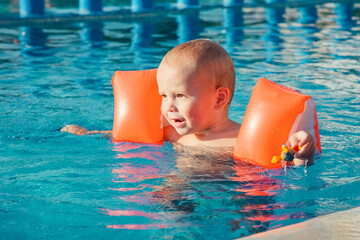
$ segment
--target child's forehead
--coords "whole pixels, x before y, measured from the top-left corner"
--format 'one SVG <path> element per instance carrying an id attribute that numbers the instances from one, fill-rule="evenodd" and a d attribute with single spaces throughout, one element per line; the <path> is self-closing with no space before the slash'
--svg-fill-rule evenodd
<path id="1" fill-rule="evenodd" d="M 190 56 L 186 54 L 171 54 L 170 56 L 166 55 L 162 61 L 159 67 L 158 72 L 158 78 L 160 77 L 162 81 L 168 82 L 169 81 L 173 82 L 175 79 L 183 82 L 189 85 L 208 84 L 212 82 L 213 76 L 211 67 L 209 67 L 209 64 L 201 63 L 197 59 Z"/>
<path id="2" fill-rule="evenodd" d="M 168 61 L 168 59 L 164 59 L 159 66 L 157 75 L 163 79 L 164 78 L 173 77 L 178 76 L 176 77 L 182 78 L 186 76 L 194 75 L 197 71 L 197 70 L 196 66 L 189 63 L 186 59 L 182 59 L 178 61 Z"/>
<path id="3" fill-rule="evenodd" d="M 202 74 L 197 74 L 199 73 L 195 72 L 192 74 L 188 72 L 174 72 L 171 74 L 167 75 L 163 74 L 160 81 L 158 81 L 159 88 L 163 90 L 167 89 L 171 89 L 175 91 L 183 91 L 192 92 L 197 91 L 195 92 L 200 92 L 204 91 L 213 85 L 214 87 L 216 83 L 212 84 L 211 83 L 212 81 L 204 75 Z"/>
<path id="4" fill-rule="evenodd" d="M 166 56 L 161 63 L 160 66 L 161 67 L 163 66 L 169 70 L 181 72 L 204 74 L 209 74 L 211 71 L 211 65 L 204 61 L 200 61 L 195 57 L 194 57 L 187 55 L 182 54 L 178 54 L 174 58 L 171 54 L 171 56 Z"/>
<path id="5" fill-rule="evenodd" d="M 166 55 L 163 60 L 162 63 L 163 65 L 163 63 L 167 66 L 172 68 L 185 69 L 191 69 L 196 68 L 199 64 L 197 60 L 189 55 L 179 54 L 172 54 L 170 55 Z"/>

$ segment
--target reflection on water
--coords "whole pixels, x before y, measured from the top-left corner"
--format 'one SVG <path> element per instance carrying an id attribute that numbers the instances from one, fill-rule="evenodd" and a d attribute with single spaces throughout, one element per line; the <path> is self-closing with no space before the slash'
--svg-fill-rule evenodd
<path id="1" fill-rule="evenodd" d="M 265 42 L 266 56 L 266 61 L 270 63 L 274 63 L 274 59 L 278 56 L 276 55 L 283 50 L 283 40 L 280 33 L 280 28 L 277 26 L 284 21 L 285 6 L 270 6 L 265 8 L 265 18 L 267 22 L 267 31 L 264 35 L 263 38 Z M 279 3 L 284 2 L 284 0 L 273 0 L 268 3 Z"/>
<path id="2" fill-rule="evenodd" d="M 343 3 L 339 2 L 341 3 L 336 3 L 334 10 L 334 12 L 336 16 L 336 21 L 338 25 L 339 25 L 341 29 L 346 31 L 350 31 L 352 27 L 356 26 L 356 22 L 353 18 L 354 8 L 353 6 L 354 4 L 350 2 L 351 3 L 347 2 Z"/>
<path id="3" fill-rule="evenodd" d="M 307 7 L 302 7 L 298 8 L 298 22 L 304 24 L 312 24 L 316 23 L 318 17 L 317 10 L 316 6 L 305 6 Z"/>
<path id="4" fill-rule="evenodd" d="M 283 209 L 282 203 L 276 203 L 276 193 L 283 189 L 283 184 L 275 178 L 267 175 L 264 170 L 241 162 L 237 162 L 229 155 L 227 150 L 221 149 L 222 155 L 218 151 L 187 147 L 175 145 L 175 150 L 163 152 L 163 148 L 156 145 L 143 146 L 139 144 L 121 143 L 116 143 L 113 149 L 118 162 L 112 170 L 114 186 L 111 190 L 123 202 L 120 206 L 132 205 L 130 208 L 101 209 L 102 213 L 109 216 L 126 217 L 136 217 L 143 218 L 146 223 L 137 224 L 129 218 L 126 224 L 116 224 L 117 220 L 106 227 L 121 229 L 149 229 L 178 228 L 180 224 L 184 228 L 191 229 L 201 226 L 202 229 L 198 236 L 202 236 L 207 231 L 211 231 L 221 225 L 233 232 L 240 231 L 242 235 L 246 235 L 267 230 L 271 221 L 276 221 L 287 218 L 289 216 L 274 216 L 273 209 Z M 184 229 L 178 231 L 172 230 L 175 237 L 183 237 Z M 156 232 L 156 237 L 161 236 L 162 232 Z M 225 222 L 220 223 L 221 219 L 229 219 Z M 165 168 L 163 162 L 167 162 Z"/>
<path id="5" fill-rule="evenodd" d="M 97 22 L 93 21 L 95 22 L 88 22 L 81 24 L 82 29 L 80 34 L 81 38 L 85 43 L 89 43 L 90 47 L 93 48 L 97 48 L 101 47 L 104 43 L 103 42 L 104 38 L 103 27 L 104 26 L 102 22 Z"/>
<path id="6" fill-rule="evenodd" d="M 226 40 L 224 48 L 231 54 L 234 46 L 238 44 L 243 40 L 244 36 L 244 28 L 243 30 L 244 18 L 243 9 L 239 7 L 235 7 L 237 8 L 227 8 L 223 9 L 223 27 L 225 30 L 226 34 Z"/>
<path id="7" fill-rule="evenodd" d="M 176 18 L 178 26 L 177 31 L 178 38 L 178 42 L 179 44 L 192 40 L 199 38 L 199 34 L 201 31 L 199 24 L 199 11 L 194 11 L 187 13 L 183 14 L 179 14 Z"/>
<path id="8" fill-rule="evenodd" d="M 43 55 L 40 50 L 46 48 L 46 36 L 44 33 L 42 28 L 32 27 L 21 27 L 20 29 L 19 40 L 21 44 L 22 50 L 23 53 L 27 55 L 34 56 L 43 56 Z"/>

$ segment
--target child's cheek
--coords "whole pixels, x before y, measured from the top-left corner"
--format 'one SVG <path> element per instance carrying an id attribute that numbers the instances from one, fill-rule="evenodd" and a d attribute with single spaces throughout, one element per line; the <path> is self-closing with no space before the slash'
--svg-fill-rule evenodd
<path id="1" fill-rule="evenodd" d="M 161 105 L 161 110 L 163 114 L 166 114 L 168 106 L 166 105 L 168 104 L 166 100 L 163 99 Z"/>
<path id="2" fill-rule="evenodd" d="M 189 118 L 191 121 L 195 121 L 197 120 L 197 116 L 199 113 L 197 112 L 201 111 L 201 109 L 197 109 L 194 104 L 195 103 L 190 102 L 190 104 L 189 102 L 184 110 L 184 114 L 186 114 Z"/>

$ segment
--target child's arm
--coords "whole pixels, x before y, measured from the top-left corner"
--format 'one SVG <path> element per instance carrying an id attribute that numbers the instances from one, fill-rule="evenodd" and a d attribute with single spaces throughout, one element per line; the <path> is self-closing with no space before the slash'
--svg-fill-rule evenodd
<path id="1" fill-rule="evenodd" d="M 113 132 L 110 130 L 102 131 L 92 130 L 94 131 L 89 131 L 85 128 L 77 125 L 67 125 L 60 130 L 62 132 L 67 132 L 71 133 L 75 135 L 95 134 L 110 134 Z"/>
<path id="2" fill-rule="evenodd" d="M 295 149 L 299 147 L 301 147 L 301 148 L 294 156 L 294 164 L 297 165 L 304 165 L 306 161 L 309 161 L 309 163 L 312 163 L 316 148 L 314 140 L 312 136 L 312 135 L 305 131 L 300 131 L 295 133 L 290 137 L 289 142 L 289 147 Z"/>

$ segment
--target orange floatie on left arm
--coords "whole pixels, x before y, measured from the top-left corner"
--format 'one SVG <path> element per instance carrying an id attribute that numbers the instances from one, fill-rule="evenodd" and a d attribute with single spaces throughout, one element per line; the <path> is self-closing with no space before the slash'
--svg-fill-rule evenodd
<path id="1" fill-rule="evenodd" d="M 253 90 L 239 133 L 234 151 L 234 157 L 245 161 L 255 165 L 267 168 L 278 168 L 283 165 L 280 163 L 272 163 L 273 156 L 277 156 L 281 150 L 281 146 L 288 141 L 289 137 L 297 131 L 304 130 L 313 136 L 319 154 L 321 152 L 319 130 L 316 112 L 314 103 L 311 97 L 289 88 L 287 88 L 263 78 L 260 78 Z"/>

